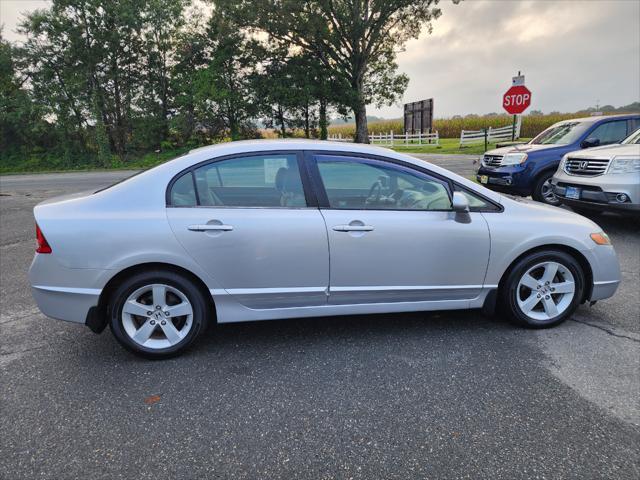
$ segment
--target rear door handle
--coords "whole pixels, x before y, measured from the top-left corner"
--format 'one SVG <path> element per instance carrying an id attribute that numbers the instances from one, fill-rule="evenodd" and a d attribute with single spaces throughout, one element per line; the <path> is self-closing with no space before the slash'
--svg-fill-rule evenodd
<path id="1" fill-rule="evenodd" d="M 232 231 L 234 226 L 222 224 L 201 224 L 199 225 L 192 225 L 188 226 L 188 230 L 193 231 L 199 232 L 214 231 Z"/>
<path id="2" fill-rule="evenodd" d="M 331 228 L 335 231 L 342 232 L 353 232 L 351 231 L 360 232 L 364 232 L 373 231 L 375 227 L 368 225 L 337 225 Z"/>

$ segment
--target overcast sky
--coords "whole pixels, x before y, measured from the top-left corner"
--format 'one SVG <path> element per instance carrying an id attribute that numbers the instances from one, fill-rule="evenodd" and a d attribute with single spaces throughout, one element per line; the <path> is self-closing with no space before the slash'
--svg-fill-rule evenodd
<path id="1" fill-rule="evenodd" d="M 443 14 L 434 24 L 433 33 L 408 43 L 406 50 L 398 56 L 400 70 L 409 76 L 410 82 L 403 100 L 407 102 L 434 97 L 436 117 L 445 117 L 458 114 L 500 112 L 502 94 L 510 86 L 511 78 L 519 69 L 525 74 L 527 87 L 532 91 L 532 109 L 569 112 L 599 104 L 625 105 L 640 100 L 640 0 L 466 0 L 455 6 L 450 0 L 441 0 Z M 14 32 L 21 12 L 44 7 L 49 2 L 33 0 L 0 0 L 0 23 L 5 25 L 3 35 L 10 40 L 20 39 Z M 369 113 L 390 118 L 402 116 L 401 105 L 379 109 L 369 108 Z"/>

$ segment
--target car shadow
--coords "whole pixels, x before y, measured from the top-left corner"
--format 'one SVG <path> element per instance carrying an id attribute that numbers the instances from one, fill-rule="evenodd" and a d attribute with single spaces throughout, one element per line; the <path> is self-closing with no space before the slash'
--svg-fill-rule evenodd
<path id="1" fill-rule="evenodd" d="M 636 216 L 628 215 L 623 215 L 611 212 L 604 212 L 602 213 L 595 212 L 591 213 L 581 214 L 599 225 L 608 233 L 619 234 L 636 233 L 640 233 L 640 215 Z"/>
<path id="2" fill-rule="evenodd" d="M 480 330 L 507 331 L 518 328 L 499 316 L 489 317 L 482 316 L 479 310 L 464 311 L 418 312 L 395 314 L 377 314 L 304 318 L 220 324 L 211 327 L 190 353 L 198 355 L 230 347 L 245 346 L 249 348 L 261 347 L 268 348 L 295 348 L 306 345 L 342 342 L 372 344 L 389 340 L 398 341 L 431 335 L 464 334 Z"/>

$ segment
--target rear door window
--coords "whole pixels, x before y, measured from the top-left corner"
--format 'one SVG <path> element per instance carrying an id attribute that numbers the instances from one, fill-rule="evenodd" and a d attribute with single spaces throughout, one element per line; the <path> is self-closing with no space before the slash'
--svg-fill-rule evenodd
<path id="1" fill-rule="evenodd" d="M 618 143 L 624 139 L 627 135 L 627 119 L 623 120 L 613 121 L 601 124 L 594 129 L 588 136 L 588 138 L 594 138 L 600 140 L 600 145 L 604 145 Z"/>
<path id="2" fill-rule="evenodd" d="M 307 207 L 296 154 L 262 154 L 251 156 L 233 158 L 214 162 L 195 169 L 193 173 L 200 206 L 260 207 Z"/>

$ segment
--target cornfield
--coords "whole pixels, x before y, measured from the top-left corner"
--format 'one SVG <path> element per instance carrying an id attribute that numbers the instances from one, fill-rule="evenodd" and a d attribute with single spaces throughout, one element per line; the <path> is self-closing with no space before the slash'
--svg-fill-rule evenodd
<path id="1" fill-rule="evenodd" d="M 512 124 L 512 116 L 506 115 L 478 116 L 470 116 L 462 118 L 434 119 L 434 129 L 438 131 L 440 138 L 459 138 L 462 129 L 467 130 L 479 130 L 490 127 L 497 128 Z M 532 138 L 551 125 L 563 120 L 588 116 L 588 113 L 569 113 L 565 114 L 531 115 L 522 116 L 521 138 Z M 374 134 L 393 132 L 397 134 L 403 134 L 403 119 L 395 119 L 368 123 L 369 133 Z M 328 130 L 330 135 L 342 135 L 342 137 L 353 137 L 355 133 L 355 124 L 343 124 L 341 125 L 331 125 Z"/>

